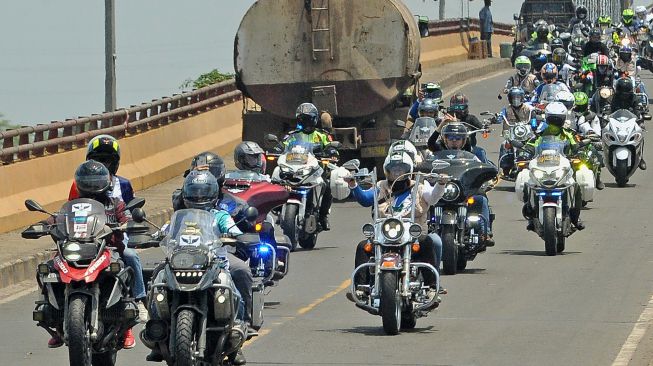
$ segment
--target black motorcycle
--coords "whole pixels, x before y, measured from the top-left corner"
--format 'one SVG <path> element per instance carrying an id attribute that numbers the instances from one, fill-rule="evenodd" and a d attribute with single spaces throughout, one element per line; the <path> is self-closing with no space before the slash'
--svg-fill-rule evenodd
<path id="1" fill-rule="evenodd" d="M 498 174 L 497 168 L 491 164 L 483 163 L 471 152 L 460 150 L 447 150 L 434 153 L 434 160 L 448 163 L 447 167 L 437 171 L 438 173 L 450 176 L 450 181 L 445 185 L 443 198 L 432 209 L 430 227 L 430 231 L 436 231 L 441 237 L 443 244 L 442 262 L 444 274 L 453 275 L 458 271 L 465 269 L 469 260 L 473 260 L 477 254 L 486 250 L 486 246 L 481 237 L 481 206 L 475 199 L 475 195 L 484 195 Z M 490 214 L 490 220 L 493 220 L 493 214 Z M 487 227 L 491 223 L 486 223 Z"/>

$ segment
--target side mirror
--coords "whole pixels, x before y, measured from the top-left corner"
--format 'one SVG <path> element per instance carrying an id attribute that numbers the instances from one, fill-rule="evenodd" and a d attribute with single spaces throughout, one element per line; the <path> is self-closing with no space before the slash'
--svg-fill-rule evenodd
<path id="1" fill-rule="evenodd" d="M 33 200 L 29 199 L 25 201 L 25 205 L 28 210 L 31 211 L 40 212 L 44 213 L 49 214 L 40 204 Z"/>
<path id="2" fill-rule="evenodd" d="M 249 206 L 245 211 L 244 215 L 246 220 L 249 222 L 255 222 L 258 217 L 259 214 L 257 208 L 252 206 Z"/>
<path id="3" fill-rule="evenodd" d="M 498 94 L 497 97 L 498 100 L 502 100 L 503 98 L 501 94 Z"/>
<path id="4" fill-rule="evenodd" d="M 141 208 L 143 207 L 145 203 L 145 199 L 141 198 L 134 198 L 126 205 L 126 209 L 130 211 L 131 211 L 137 208 Z"/>
<path id="5" fill-rule="evenodd" d="M 644 120 L 647 121 L 651 121 L 652 117 L 653 118 L 652 116 L 648 114 L 644 114 L 643 117 Z"/>
<path id="6" fill-rule="evenodd" d="M 333 141 L 329 143 L 329 146 L 333 148 L 338 149 L 342 147 L 342 143 L 339 141 Z"/>
<path id="7" fill-rule="evenodd" d="M 448 168 L 450 165 L 450 163 L 443 160 L 439 160 L 437 159 L 432 162 L 432 168 L 434 171 L 437 170 L 442 170 Z"/>
<path id="8" fill-rule="evenodd" d="M 360 160 L 356 159 L 355 159 L 345 162 L 342 166 L 342 167 L 350 171 L 358 171 L 360 167 Z"/>
<path id="9" fill-rule="evenodd" d="M 484 111 L 479 114 L 482 116 L 489 116 L 493 115 L 493 113 L 489 111 Z"/>
<path id="10" fill-rule="evenodd" d="M 519 19 L 519 15 L 515 13 L 514 15 L 513 13 L 513 20 L 518 21 Z"/>
<path id="11" fill-rule="evenodd" d="M 137 223 L 143 223 L 146 219 L 146 215 L 142 208 L 139 207 L 135 208 L 131 211 L 133 221 Z M 132 202 L 134 201 L 133 199 Z"/>
<path id="12" fill-rule="evenodd" d="M 406 123 L 404 121 L 400 120 L 396 120 L 395 122 L 395 126 L 402 128 L 405 128 L 406 127 Z"/>

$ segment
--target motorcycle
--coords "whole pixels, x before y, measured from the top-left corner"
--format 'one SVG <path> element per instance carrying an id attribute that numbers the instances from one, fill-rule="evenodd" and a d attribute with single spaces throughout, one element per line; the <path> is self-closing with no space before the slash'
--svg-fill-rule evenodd
<path id="1" fill-rule="evenodd" d="M 497 168 L 490 164 L 482 163 L 473 153 L 462 150 L 446 150 L 433 153 L 433 163 L 443 167 L 436 170 L 440 173 L 449 176 L 451 180 L 444 186 L 444 195 L 436 205 L 431 208 L 430 232 L 437 232 L 442 239 L 443 247 L 442 257 L 443 273 L 449 275 L 453 275 L 465 269 L 468 261 L 474 260 L 477 254 L 486 251 L 486 246 L 480 236 L 482 232 L 482 221 L 481 208 L 473 196 L 485 194 L 498 174 Z M 490 214 L 489 220 L 493 220 L 494 215 Z M 485 222 L 486 226 L 490 226 L 490 222 Z"/>
<path id="2" fill-rule="evenodd" d="M 428 148 L 428 141 L 430 137 L 437 129 L 437 123 L 435 119 L 430 117 L 420 117 L 415 120 L 409 136 L 407 136 L 407 140 L 411 142 L 422 156 L 422 160 L 426 160 L 431 153 Z"/>
<path id="3" fill-rule="evenodd" d="M 431 271 L 435 276 L 437 288 L 439 288 L 439 278 L 438 269 L 427 263 L 412 262 L 412 253 L 420 249 L 418 239 L 422 234 L 422 227 L 415 223 L 415 205 L 411 205 L 411 211 L 408 218 L 401 212 L 396 212 L 390 207 L 388 212 L 380 212 L 378 201 L 378 192 L 374 190 L 373 222 L 363 225 L 362 231 L 367 240 L 366 251 L 374 254 L 369 263 L 365 263 L 355 268 L 352 274 L 351 294 L 356 306 L 374 315 L 381 315 L 384 332 L 389 335 L 397 335 L 401 329 L 411 329 L 415 327 L 417 319 L 428 315 L 430 310 L 439 301 L 437 296 L 428 296 L 429 286 L 425 286 L 421 271 Z M 370 180 L 374 187 L 377 183 L 376 168 L 370 173 L 365 169 L 358 170 L 357 161 L 349 161 L 342 166 L 349 170 L 358 172 L 352 175 L 358 180 Z M 411 191 L 413 203 L 416 199 L 417 190 L 423 177 L 438 175 L 432 174 L 414 173 L 416 182 Z M 356 276 L 360 273 L 367 273 L 370 279 L 370 283 L 356 283 Z"/>
<path id="4" fill-rule="evenodd" d="M 286 187 L 291 195 L 282 207 L 280 215 L 280 225 L 283 231 L 290 239 L 293 251 L 298 245 L 305 249 L 313 249 L 317 242 L 318 235 L 322 230 L 319 220 L 319 210 L 326 186 L 323 173 L 337 167 L 332 162 L 333 158 L 322 156 L 321 146 L 312 141 L 308 141 L 305 134 L 298 134 L 296 140 L 284 147 L 282 153 L 277 155 L 277 166 L 272 173 L 272 181 Z M 266 135 L 266 145 L 276 145 L 278 151 L 282 149 L 281 145 L 277 137 L 273 135 Z M 335 148 L 340 146 L 339 142 L 334 141 L 329 145 Z"/>
<path id="5" fill-rule="evenodd" d="M 616 182 L 619 187 L 625 187 L 629 179 L 636 171 L 642 158 L 643 150 L 643 131 L 637 122 L 637 116 L 628 110 L 618 110 L 607 117 L 608 121 L 602 131 L 602 137 L 604 157 L 605 164 L 609 171 L 615 178 Z"/>
<path id="6" fill-rule="evenodd" d="M 138 310 L 136 303 L 130 294 L 134 278 L 133 270 L 125 265 L 117 251 L 106 245 L 113 234 L 126 231 L 126 225 L 110 224 L 103 204 L 92 199 L 77 199 L 65 203 L 57 213 L 49 213 L 33 200 L 24 201 L 28 210 L 48 214 L 53 220 L 32 225 L 21 233 L 24 239 L 37 239 L 50 234 L 56 245 L 56 252 L 51 260 L 37 266 L 37 282 L 41 291 L 33 315 L 33 320 L 53 337 L 61 337 L 68 347 L 70 366 L 94 366 L 115 365 L 117 353 L 123 346 L 125 331 L 137 324 Z M 130 210 L 143 205 L 145 200 L 135 198 L 126 208 Z"/>
<path id="7" fill-rule="evenodd" d="M 215 216 L 207 211 L 195 209 L 181 209 L 174 213 L 165 234 L 159 244 L 166 256 L 165 262 L 161 263 L 152 276 L 147 297 L 147 306 L 155 315 L 147 323 L 141 334 L 141 339 L 148 348 L 158 350 L 169 365 L 193 365 L 198 364 L 229 365 L 225 358 L 237 351 L 248 336 L 246 323 L 236 320 L 242 301 L 227 267 L 225 243 L 234 243 L 230 238 L 219 238 L 214 229 Z M 257 300 L 256 290 L 253 294 L 252 325 L 256 327 L 262 325 L 262 299 Z M 134 210 L 132 214 L 136 222 L 147 221 L 142 210 Z M 254 219 L 258 214 L 255 208 L 248 208 L 247 219 Z"/>
<path id="8" fill-rule="evenodd" d="M 528 168 L 519 173 L 516 182 L 516 195 L 519 200 L 526 203 L 526 210 L 530 211 L 527 216 L 533 218 L 534 230 L 545 242 L 546 255 L 553 256 L 564 251 L 566 238 L 574 232 L 569 215 L 569 210 L 575 207 L 576 195 L 580 193 L 579 185 L 575 180 L 570 160 L 564 154 L 566 143 L 555 136 L 543 136 L 540 143 L 536 148 Z"/>
<path id="9" fill-rule="evenodd" d="M 530 155 L 526 154 L 523 150 L 517 149 L 512 145 L 512 141 L 518 141 L 524 143 L 529 140 L 534 136 L 533 128 L 537 127 L 538 123 L 535 117 L 529 119 L 529 121 L 519 121 L 512 123 L 508 121 L 505 115 L 501 113 L 496 113 L 492 118 L 495 123 L 500 123 L 504 126 L 503 133 L 504 141 L 500 149 L 500 156 L 498 161 L 498 165 L 501 169 L 501 175 L 502 179 L 514 182 L 519 172 L 527 166 L 530 159 Z M 491 112 L 485 112 L 480 115 L 491 115 Z"/>

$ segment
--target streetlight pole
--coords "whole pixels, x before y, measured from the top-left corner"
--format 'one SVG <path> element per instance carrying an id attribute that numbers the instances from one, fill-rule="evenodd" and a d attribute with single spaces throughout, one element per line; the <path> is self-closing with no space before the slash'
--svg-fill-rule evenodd
<path id="1" fill-rule="evenodd" d="M 442 20 L 445 18 L 445 0 L 439 0 L 439 19 Z"/>
<path id="2" fill-rule="evenodd" d="M 115 57 L 115 0 L 105 0 L 105 111 L 110 112 L 116 110 L 116 90 Z"/>

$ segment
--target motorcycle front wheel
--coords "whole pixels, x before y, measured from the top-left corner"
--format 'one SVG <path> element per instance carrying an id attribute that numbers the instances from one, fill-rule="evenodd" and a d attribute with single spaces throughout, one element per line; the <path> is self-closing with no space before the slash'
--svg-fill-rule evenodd
<path id="1" fill-rule="evenodd" d="M 193 311 L 186 309 L 180 311 L 177 317 L 176 333 L 175 356 L 176 366 L 193 366 L 196 364 L 195 359 L 195 353 L 197 350 L 197 345 L 195 341 L 195 315 Z"/>
<path id="2" fill-rule="evenodd" d="M 295 251 L 299 241 L 299 229 L 297 223 L 297 216 L 299 211 L 299 207 L 294 204 L 287 204 L 285 208 L 284 214 L 281 220 L 280 225 L 284 234 L 288 236 L 291 242 L 291 251 Z"/>
<path id="3" fill-rule="evenodd" d="M 455 240 L 456 234 L 456 227 L 452 225 L 445 225 L 442 230 L 442 240 L 443 246 L 442 257 L 443 273 L 447 275 L 454 275 L 457 273 L 458 265 L 458 248 Z"/>
<path id="4" fill-rule="evenodd" d="M 69 361 L 71 366 L 90 366 L 92 359 L 90 337 L 90 333 L 87 321 L 88 316 L 87 311 L 87 297 L 79 294 L 71 296 L 68 307 L 67 320 L 67 331 L 68 341 Z"/>
<path id="5" fill-rule="evenodd" d="M 627 161 L 625 160 L 617 160 L 615 170 L 615 179 L 618 186 L 619 187 L 625 187 L 628 181 L 627 174 L 628 174 L 628 170 Z"/>
<path id="6" fill-rule="evenodd" d="M 401 300 L 398 287 L 398 272 L 392 271 L 381 272 L 380 279 L 380 313 L 382 318 L 383 328 L 387 335 L 397 335 L 401 326 Z"/>
<path id="7" fill-rule="evenodd" d="M 557 252 L 557 243 L 556 220 L 556 207 L 543 207 L 543 237 L 545 244 L 545 251 L 548 256 L 555 256 Z"/>

